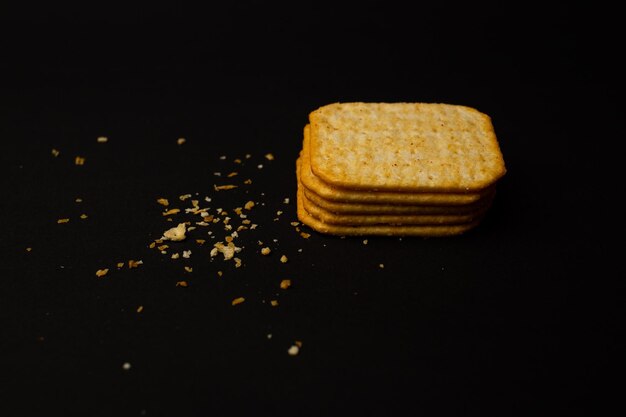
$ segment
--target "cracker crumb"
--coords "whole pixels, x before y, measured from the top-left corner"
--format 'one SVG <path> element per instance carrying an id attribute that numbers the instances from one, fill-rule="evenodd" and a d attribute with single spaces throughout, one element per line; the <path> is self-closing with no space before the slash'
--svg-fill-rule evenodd
<path id="1" fill-rule="evenodd" d="M 223 275 L 223 273 L 220 269 L 220 271 L 217 271 L 217 275 L 220 277 L 224 276 Z"/>
<path id="2" fill-rule="evenodd" d="M 97 138 L 97 143 L 107 143 L 108 141 L 108 137 L 104 136 L 100 136 L 98 137 Z"/>
<path id="3" fill-rule="evenodd" d="M 162 213 L 163 216 L 166 216 L 179 213 L 180 211 L 180 209 L 176 208 L 172 208 Z"/>
<path id="4" fill-rule="evenodd" d="M 287 256 L 283 255 L 282 255 L 280 259 L 280 262 L 283 263 L 287 263 L 288 261 L 288 260 Z"/>
<path id="5" fill-rule="evenodd" d="M 184 266 L 184 270 L 189 273 L 193 272 L 193 268 L 188 266 Z"/>
<path id="6" fill-rule="evenodd" d="M 179 253 L 175 253 L 171 255 L 171 259 L 179 259 L 180 256 Z"/>
<path id="7" fill-rule="evenodd" d="M 122 364 L 122 369 L 126 371 L 131 369 L 131 364 L 128 362 L 126 362 Z"/>
<path id="8" fill-rule="evenodd" d="M 300 232 L 301 238 L 302 236 L 305 240 L 306 239 L 310 238 L 311 234 L 309 233 L 304 232 Z"/>
<path id="9" fill-rule="evenodd" d="M 364 239 L 362 243 L 365 245 L 369 244 L 368 243 L 368 241 L 366 238 L 365 241 Z"/>
<path id="10" fill-rule="evenodd" d="M 231 178 L 238 175 L 238 172 L 232 172 L 226 175 L 228 176 L 226 177 Z"/>
<path id="11" fill-rule="evenodd" d="M 109 271 L 109 269 L 107 268 L 103 269 L 100 269 L 96 271 L 96 276 L 98 277 L 102 277 L 106 275 Z"/>
<path id="12" fill-rule="evenodd" d="M 184 250 L 182 256 L 187 259 L 190 258 L 192 251 L 190 250 Z"/>
<path id="13" fill-rule="evenodd" d="M 277 300 L 271 300 L 270 302 L 271 306 L 275 307 L 279 305 L 277 304 L 279 304 Z"/>
<path id="14" fill-rule="evenodd" d="M 227 185 L 219 185 L 221 186 L 214 185 L 214 190 L 217 191 L 224 190 L 228 190 L 233 189 L 239 187 L 236 185 L 229 184 Z"/>
<path id="15" fill-rule="evenodd" d="M 83 214 L 80 215 L 80 218 L 83 219 L 87 219 L 88 217 L 87 215 L 83 213 Z"/>
<path id="16" fill-rule="evenodd" d="M 60 151 L 56 149 L 53 148 L 51 151 L 51 153 L 53 156 L 54 157 L 58 157 L 60 153 Z"/>
<path id="17" fill-rule="evenodd" d="M 126 264 L 123 262 L 118 262 L 116 265 L 118 269 L 124 268 L 122 267 Z"/>
<path id="18" fill-rule="evenodd" d="M 26 250 L 27 252 L 31 252 L 32 251 L 32 247 L 27 247 Z"/>
<path id="19" fill-rule="evenodd" d="M 128 265 L 129 269 L 133 268 L 137 268 L 139 265 L 143 264 L 143 261 L 141 260 L 136 261 L 131 259 L 131 260 L 128 261 Z"/>
<path id="20" fill-rule="evenodd" d="M 288 204 L 290 203 L 290 199 L 288 198 L 284 198 L 283 202 L 284 204 Z"/>
<path id="21" fill-rule="evenodd" d="M 62 224 L 67 223 L 71 220 L 68 218 L 62 218 L 57 220 L 57 224 Z"/>
<path id="22" fill-rule="evenodd" d="M 183 145 L 186 141 L 186 139 L 182 137 L 181 137 L 177 139 L 177 144 L 179 145 Z"/>
<path id="23" fill-rule="evenodd" d="M 267 153 L 265 156 L 266 159 L 270 161 L 274 160 L 275 159 L 273 154 L 271 153 Z"/>
<path id="24" fill-rule="evenodd" d="M 384 264 L 380 263 L 379 266 L 379 268 L 383 269 L 385 267 Z"/>
<path id="25" fill-rule="evenodd" d="M 136 311 L 137 313 L 141 313 L 143 311 L 144 307 L 141 305 L 137 307 Z"/>
<path id="26" fill-rule="evenodd" d="M 271 253 L 271 249 L 269 247 L 265 247 L 261 249 L 261 254 L 264 255 L 269 255 Z"/>
<path id="27" fill-rule="evenodd" d="M 159 198 L 158 200 L 157 198 L 157 203 L 161 204 L 162 205 L 167 207 L 169 204 L 169 203 L 168 199 L 164 198 Z"/>
<path id="28" fill-rule="evenodd" d="M 251 201 L 246 202 L 244 206 L 245 209 L 250 210 L 255 206 L 255 205 L 254 201 L 249 200 Z"/>
<path id="29" fill-rule="evenodd" d="M 84 165 L 85 161 L 85 158 L 80 156 L 76 156 L 75 159 L 75 165 L 79 165 L 80 166 Z"/>
<path id="30" fill-rule="evenodd" d="M 235 306 L 244 302 L 245 300 L 245 298 L 243 297 L 239 297 L 234 299 L 233 299 L 231 303 L 232 306 Z"/>
<path id="31" fill-rule="evenodd" d="M 76 203 L 82 203 L 83 201 L 83 199 L 79 197 L 78 196 L 75 200 Z"/>
<path id="32" fill-rule="evenodd" d="M 186 237 L 185 233 L 186 233 L 186 223 L 179 223 L 177 227 L 172 228 L 164 232 L 162 239 L 165 240 L 178 241 L 183 241 Z"/>
<path id="33" fill-rule="evenodd" d="M 206 241 L 205 239 L 196 239 L 196 243 L 200 244 L 198 245 L 203 245 Z"/>
<path id="34" fill-rule="evenodd" d="M 283 289 L 288 289 L 290 286 L 291 288 L 291 280 L 289 279 L 283 279 L 280 283 L 280 288 Z"/>
<path id="35" fill-rule="evenodd" d="M 188 287 L 188 282 L 183 280 L 184 281 L 177 281 L 176 283 L 176 287 Z"/>
<path id="36" fill-rule="evenodd" d="M 251 184 L 252 184 L 252 180 L 250 179 L 246 179 L 244 182 L 244 184 L 248 185 Z"/>
<path id="37" fill-rule="evenodd" d="M 300 349 L 297 345 L 293 344 L 287 351 L 290 356 L 295 356 L 299 354 L 299 349 Z"/>

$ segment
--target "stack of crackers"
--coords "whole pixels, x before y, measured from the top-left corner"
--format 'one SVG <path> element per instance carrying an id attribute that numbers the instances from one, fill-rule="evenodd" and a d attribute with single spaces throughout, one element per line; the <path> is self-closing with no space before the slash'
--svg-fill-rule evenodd
<path id="1" fill-rule="evenodd" d="M 436 103 L 374 103 L 352 102 L 330 104 L 312 111 L 304 128 L 303 146 L 296 163 L 297 183 L 297 214 L 300 221 L 318 232 L 343 236 L 385 235 L 390 236 L 447 236 L 460 234 L 478 226 L 494 200 L 496 184 L 506 172 L 503 157 L 489 116 L 467 106 Z"/>

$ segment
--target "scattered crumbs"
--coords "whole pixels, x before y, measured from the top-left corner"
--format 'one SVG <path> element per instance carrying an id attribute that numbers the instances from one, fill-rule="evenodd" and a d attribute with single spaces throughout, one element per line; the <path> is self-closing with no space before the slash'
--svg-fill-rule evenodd
<path id="1" fill-rule="evenodd" d="M 171 255 L 171 259 L 178 259 L 180 257 L 179 253 L 175 253 Z"/>
<path id="2" fill-rule="evenodd" d="M 51 151 L 51 154 L 54 156 L 52 157 L 57 157 L 60 153 L 60 151 L 56 149 L 53 148 Z"/>
<path id="3" fill-rule="evenodd" d="M 288 260 L 287 256 L 283 255 L 282 255 L 280 259 L 281 264 L 282 263 L 284 263 L 288 262 Z"/>
<path id="4" fill-rule="evenodd" d="M 80 165 L 80 166 L 84 165 L 85 161 L 85 158 L 80 156 L 76 156 L 75 159 L 75 165 Z"/>
<path id="5" fill-rule="evenodd" d="M 164 232 L 162 239 L 165 240 L 177 241 L 181 241 L 185 239 L 186 235 L 185 236 L 186 230 L 186 223 L 180 223 L 175 227 L 170 229 Z"/>
<path id="6" fill-rule="evenodd" d="M 184 250 L 182 256 L 187 259 L 190 258 L 192 251 L 190 250 Z"/>
<path id="7" fill-rule="evenodd" d="M 177 281 L 176 283 L 176 287 L 188 287 L 188 282 L 183 280 L 184 281 Z"/>
<path id="8" fill-rule="evenodd" d="M 279 305 L 277 304 L 279 304 L 277 300 L 271 300 L 270 302 L 271 306 L 275 307 Z"/>
<path id="9" fill-rule="evenodd" d="M 291 280 L 289 279 L 283 279 L 280 283 L 280 288 L 283 289 L 288 289 L 291 285 Z"/>
<path id="10" fill-rule="evenodd" d="M 271 249 L 268 247 L 263 247 L 261 250 L 261 254 L 264 255 L 269 255 L 271 253 Z"/>
<path id="11" fill-rule="evenodd" d="M 380 263 L 379 266 L 379 268 L 383 269 L 385 267 L 384 264 Z"/>
<path id="12" fill-rule="evenodd" d="M 252 180 L 250 179 L 246 179 L 244 182 L 244 184 L 248 185 L 251 184 L 252 184 Z"/>
<path id="13" fill-rule="evenodd" d="M 32 251 L 32 247 L 27 247 L 26 250 L 27 252 L 31 252 Z"/>
<path id="14" fill-rule="evenodd" d="M 177 144 L 180 145 L 184 144 L 186 141 L 186 139 L 182 137 L 181 137 L 177 139 Z"/>
<path id="15" fill-rule="evenodd" d="M 214 185 L 214 189 L 215 191 L 228 190 L 232 189 L 237 188 L 237 185 L 234 185 L 231 184 L 227 185 L 223 185 L 217 186 L 219 185 Z"/>
<path id="16" fill-rule="evenodd" d="M 368 241 L 366 238 L 365 241 L 364 239 L 362 243 L 365 245 L 369 244 L 368 243 Z"/>
<path id="17" fill-rule="evenodd" d="M 97 143 L 107 143 L 108 141 L 108 137 L 103 136 L 99 136 L 98 138 L 97 136 Z"/>
<path id="18" fill-rule="evenodd" d="M 274 160 L 274 155 L 271 153 L 267 153 L 265 156 L 266 159 L 270 161 Z"/>
<path id="19" fill-rule="evenodd" d="M 241 267 L 242 263 L 242 260 L 239 258 L 236 257 L 233 259 L 235 263 L 235 267 L 237 268 Z"/>
<path id="20" fill-rule="evenodd" d="M 300 236 L 304 238 L 305 239 L 306 239 L 310 238 L 311 234 L 309 233 L 304 232 L 300 232 Z"/>
<path id="21" fill-rule="evenodd" d="M 232 300 L 231 305 L 234 306 L 242 303 L 246 300 L 245 299 L 244 297 L 239 297 Z"/>
<path id="22" fill-rule="evenodd" d="M 96 271 L 96 276 L 98 277 L 102 277 L 106 275 L 109 271 L 109 269 L 107 268 L 103 269 L 100 269 Z"/>
<path id="23" fill-rule="evenodd" d="M 165 251 L 168 247 L 169 249 L 169 245 L 163 244 L 165 245 L 160 245 L 156 248 L 160 251 Z"/>
<path id="24" fill-rule="evenodd" d="M 287 351 L 290 356 L 294 356 L 298 355 L 300 349 L 298 345 L 294 344 Z"/>
<path id="25" fill-rule="evenodd" d="M 124 268 L 122 267 L 126 264 L 123 262 L 118 262 L 116 265 L 118 269 Z"/>
<path id="26" fill-rule="evenodd" d="M 193 270 L 193 268 L 188 266 L 184 266 L 184 270 L 189 273 L 191 273 Z"/>
<path id="27" fill-rule="evenodd" d="M 251 210 L 255 205 L 254 201 L 249 201 L 245 203 L 244 208 L 248 210 Z"/>
<path id="28" fill-rule="evenodd" d="M 131 369 L 131 364 L 128 362 L 126 362 L 122 364 L 122 369 L 126 371 Z"/>
<path id="29" fill-rule="evenodd" d="M 172 208 L 162 213 L 163 216 L 166 216 L 179 213 L 180 211 L 180 209 L 176 208 Z"/>
<path id="30" fill-rule="evenodd" d="M 83 213 L 83 214 L 80 215 L 80 218 L 83 219 L 87 219 L 88 217 L 87 215 Z"/>
<path id="31" fill-rule="evenodd" d="M 157 203 L 158 203 L 164 206 L 168 206 L 169 204 L 169 203 L 168 199 L 164 198 L 159 198 L 158 200 L 157 198 Z"/>
<path id="32" fill-rule="evenodd" d="M 141 305 L 137 307 L 136 311 L 137 313 L 141 313 L 142 312 L 144 308 L 143 305 Z"/>
<path id="33" fill-rule="evenodd" d="M 131 260 L 128 261 L 128 265 L 129 269 L 136 268 L 140 265 L 143 264 L 143 261 L 141 260 L 136 261 L 131 259 Z"/>
<path id="34" fill-rule="evenodd" d="M 179 196 L 179 199 L 182 201 L 184 201 L 192 197 L 192 195 L 188 193 L 189 194 L 184 194 Z"/>
<path id="35" fill-rule="evenodd" d="M 62 218 L 57 220 L 57 224 L 62 224 L 67 223 L 71 220 L 68 218 Z"/>

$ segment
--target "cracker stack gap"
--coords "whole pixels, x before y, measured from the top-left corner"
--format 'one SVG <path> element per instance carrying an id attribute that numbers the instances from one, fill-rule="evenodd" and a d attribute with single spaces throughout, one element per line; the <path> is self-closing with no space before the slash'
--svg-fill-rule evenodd
<path id="1" fill-rule="evenodd" d="M 297 192 L 297 214 L 300 221 L 319 232 L 344 236 L 386 235 L 391 236 L 447 236 L 460 234 L 477 226 L 486 214 L 494 198 L 496 184 L 507 172 L 490 117 L 470 107 L 436 103 L 373 103 L 353 102 L 329 104 L 312 111 L 304 128 L 302 149 L 296 162 Z"/>

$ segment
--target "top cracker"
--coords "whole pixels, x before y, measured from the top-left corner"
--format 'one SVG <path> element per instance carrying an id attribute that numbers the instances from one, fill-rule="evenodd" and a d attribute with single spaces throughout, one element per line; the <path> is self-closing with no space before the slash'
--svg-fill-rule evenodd
<path id="1" fill-rule="evenodd" d="M 354 102 L 350 103 L 335 103 L 320 107 L 309 114 L 311 129 L 310 163 L 312 172 L 328 184 L 353 189 L 406 191 L 411 192 L 472 192 L 492 185 L 506 173 L 503 157 L 489 116 L 469 107 L 457 105 L 434 103 L 373 103 Z"/>

